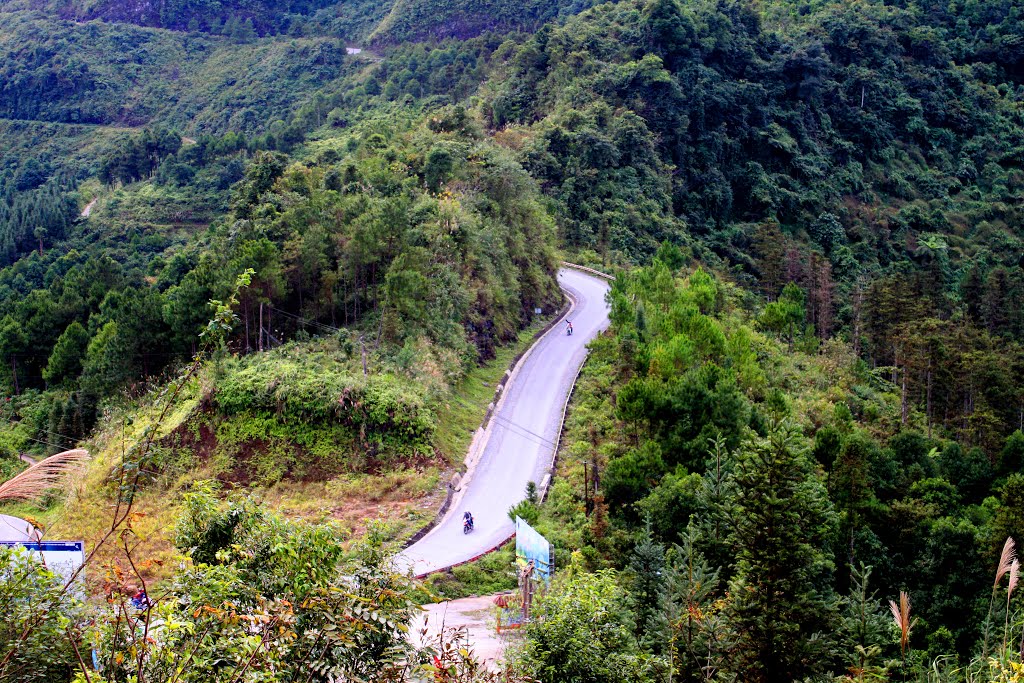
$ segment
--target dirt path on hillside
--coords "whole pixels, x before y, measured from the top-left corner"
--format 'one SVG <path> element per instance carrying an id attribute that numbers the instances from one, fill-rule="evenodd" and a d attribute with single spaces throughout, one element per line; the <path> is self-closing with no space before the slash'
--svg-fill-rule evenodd
<path id="1" fill-rule="evenodd" d="M 93 208 L 98 201 L 98 198 L 95 198 L 87 204 L 84 208 L 81 213 L 81 217 L 85 218 L 89 217 Z"/>
<path id="2" fill-rule="evenodd" d="M 413 621 L 410 631 L 411 639 L 415 645 L 420 646 L 431 643 L 443 629 L 447 632 L 456 629 L 464 632 L 468 639 L 468 648 L 475 654 L 476 658 L 490 670 L 497 671 L 500 663 L 504 660 L 507 648 L 521 640 L 517 631 L 505 632 L 497 634 L 494 595 L 466 598 L 425 605 L 423 613 Z M 426 635 L 422 634 L 426 624 Z"/>

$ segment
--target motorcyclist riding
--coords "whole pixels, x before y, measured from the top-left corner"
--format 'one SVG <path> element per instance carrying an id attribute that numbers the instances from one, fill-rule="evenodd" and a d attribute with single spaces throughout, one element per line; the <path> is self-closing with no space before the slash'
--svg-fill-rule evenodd
<path id="1" fill-rule="evenodd" d="M 466 511 L 463 516 L 464 526 L 464 533 L 468 533 L 473 530 L 474 526 L 474 522 L 472 514 L 468 511 Z"/>
<path id="2" fill-rule="evenodd" d="M 570 336 L 573 334 L 573 329 L 572 322 L 568 320 L 566 321 L 567 325 L 567 335 Z"/>

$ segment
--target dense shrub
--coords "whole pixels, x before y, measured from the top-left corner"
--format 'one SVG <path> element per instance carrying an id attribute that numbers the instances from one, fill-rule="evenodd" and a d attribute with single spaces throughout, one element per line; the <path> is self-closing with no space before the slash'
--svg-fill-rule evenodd
<path id="1" fill-rule="evenodd" d="M 238 360 L 230 364 L 217 386 L 215 401 L 218 410 L 228 416 L 249 412 L 277 414 L 283 420 L 300 423 L 341 424 L 370 439 L 421 446 L 428 441 L 435 427 L 435 419 L 422 389 L 391 374 L 375 374 L 363 377 L 324 355 L 312 354 L 283 357 L 275 353 Z"/>

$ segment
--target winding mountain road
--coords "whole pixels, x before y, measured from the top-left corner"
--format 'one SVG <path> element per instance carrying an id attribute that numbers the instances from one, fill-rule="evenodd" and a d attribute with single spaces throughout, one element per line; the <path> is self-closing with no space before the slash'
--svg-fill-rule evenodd
<path id="1" fill-rule="evenodd" d="M 559 284 L 573 300 L 573 307 L 566 317 L 573 322 L 574 335 L 567 336 L 564 323 L 556 325 L 533 346 L 514 371 L 490 422 L 480 460 L 467 474 L 447 514 L 433 530 L 397 555 L 400 566 L 411 566 L 415 575 L 420 576 L 468 561 L 498 546 L 514 534 L 514 524 L 507 515 L 508 509 L 524 498 L 527 483 L 533 481 L 540 485 L 551 466 L 555 445 L 561 430 L 564 407 L 587 353 L 586 345 L 608 326 L 607 280 L 565 267 L 558 274 Z M 475 530 L 467 535 L 463 533 L 462 518 L 465 510 L 471 511 L 475 520 Z"/>

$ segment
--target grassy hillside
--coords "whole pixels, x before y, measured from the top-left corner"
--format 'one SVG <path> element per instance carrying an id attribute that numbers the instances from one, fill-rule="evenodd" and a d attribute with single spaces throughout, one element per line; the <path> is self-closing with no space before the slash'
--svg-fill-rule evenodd
<path id="1" fill-rule="evenodd" d="M 254 40 L 241 44 L 228 38 L 211 37 L 99 22 L 79 23 L 58 20 L 33 12 L 0 12 L 0 53 L 4 54 L 2 77 L 7 84 L 0 98 L 0 118 L 10 119 L 139 127 L 158 120 L 190 134 L 235 132 L 251 134 L 296 110 L 315 89 L 324 87 L 344 74 L 345 44 L 332 38 Z"/>
<path id="2" fill-rule="evenodd" d="M 4 506 L 3 511 L 31 519 L 53 537 L 85 538 L 92 547 L 101 539 L 110 522 L 109 512 L 121 474 L 141 468 L 145 471 L 135 490 L 133 531 L 139 535 L 135 555 L 143 559 L 142 574 L 147 581 L 170 580 L 180 554 L 174 550 L 173 522 L 181 513 L 180 496 L 198 482 L 214 480 L 226 491 L 238 490 L 291 518 L 336 524 L 346 545 L 358 539 L 374 521 L 382 521 L 393 538 L 407 537 L 431 520 L 444 498 L 446 482 L 453 476 L 512 356 L 531 340 L 529 332 L 465 377 L 446 379 L 436 372 L 436 362 L 420 353 L 414 364 L 383 351 L 368 356 L 369 377 L 362 377 L 361 356 L 343 336 L 289 344 L 264 354 L 209 364 L 176 397 L 146 458 L 140 457 L 145 438 L 159 417 L 169 386 L 160 384 L 137 398 L 116 403 L 85 442 L 93 457 L 86 474 L 60 504 Z M 355 417 L 361 415 L 407 420 L 412 406 L 419 412 L 416 434 L 379 429 L 384 425 Z M 102 565 L 124 566 L 128 559 L 123 549 L 109 544 L 101 553 Z M 92 589 L 100 591 L 106 577 L 97 573 L 88 577 Z M 271 375 L 257 374 L 268 367 Z"/>
<path id="3" fill-rule="evenodd" d="M 97 193 L 75 193 L 79 182 L 99 174 L 105 183 L 130 181 L 150 176 L 167 153 L 178 149 L 167 146 L 149 149 L 147 164 L 134 163 L 125 147 L 148 127 L 196 139 L 229 134 L 236 137 L 221 147 L 220 160 L 248 145 L 245 136 L 263 135 L 262 146 L 292 146 L 301 133 L 290 133 L 285 123 L 307 108 L 311 117 L 327 117 L 310 100 L 314 92 L 366 66 L 362 60 L 346 58 L 344 44 L 336 39 L 296 38 L 241 43 L 228 39 L 98 22 L 82 24 L 54 19 L 36 12 L 0 12 L 0 54 L 6 55 L 0 68 L 5 85 L 0 101 L 0 259 L 8 264 L 34 250 L 42 251 L 70 236 L 78 213 Z M 199 215 L 208 223 L 212 207 L 226 207 L 226 191 L 242 172 L 221 163 L 215 175 L 206 140 L 197 147 L 206 157 L 198 160 L 208 173 L 192 207 L 180 207 L 173 213 Z M 129 177 L 103 172 L 103 158 L 134 164 L 140 174 Z"/>
<path id="4" fill-rule="evenodd" d="M 391 2 L 370 0 L 343 0 L 336 2 L 324 0 L 291 0 L 285 3 L 273 3 L 262 0 L 254 2 L 215 2 L 204 0 L 197 2 L 154 2 L 146 1 L 128 4 L 104 0 L 49 0 L 46 4 L 13 0 L 4 4 L 11 9 L 38 9 L 43 5 L 48 14 L 79 22 L 99 19 L 106 22 L 224 35 L 233 38 L 248 38 L 257 35 L 289 35 L 295 37 L 318 35 L 358 39 L 366 35 L 389 9 Z"/>
<path id="5" fill-rule="evenodd" d="M 388 13 L 368 37 L 371 43 L 396 44 L 407 42 L 451 38 L 466 39 L 488 32 L 534 31 L 543 24 L 556 18 L 577 13 L 594 4 L 591 0 L 561 0 L 557 3 L 534 0 L 527 2 L 484 2 L 480 0 L 448 0 L 444 2 L 432 2 L 428 0 L 396 0 Z"/>
<path id="6" fill-rule="evenodd" d="M 553 279 L 553 226 L 540 208 L 538 192 L 521 168 L 452 110 L 447 119 L 378 122 L 320 137 L 290 159 L 278 152 L 258 152 L 209 226 L 171 218 L 177 196 L 187 210 L 206 192 L 217 202 L 209 162 L 183 185 L 161 177 L 104 191 L 88 220 L 77 223 L 66 243 L 82 250 L 37 253 L 6 270 L 7 324 L 24 314 L 32 345 L 14 353 L 8 381 L 19 386 L 3 431 L 6 460 L 29 449 L 43 454 L 84 438 L 96 455 L 81 487 L 70 499 L 7 510 L 36 520 L 52 532 L 98 540 L 125 473 L 140 473 L 133 487 L 147 579 L 168 578 L 174 556 L 168 525 L 181 511 L 171 500 L 197 481 L 210 479 L 251 492 L 292 516 L 337 521 L 351 534 L 360 534 L 370 518 L 387 517 L 393 536 L 409 535 L 431 519 L 512 355 L 528 342 L 530 330 L 561 304 Z M 209 347 L 202 334 L 213 314 L 210 299 L 228 300 L 236 274 L 253 267 L 250 285 L 239 291 L 224 348 Z M 197 347 L 213 355 L 176 396 L 168 382 Z M 165 164 L 202 164 L 206 144 L 214 158 L 223 139 L 204 138 L 173 153 Z M 144 443 L 167 400 L 173 401 L 151 449 Z M 119 549 L 106 547 L 103 562 L 127 561 Z"/>

